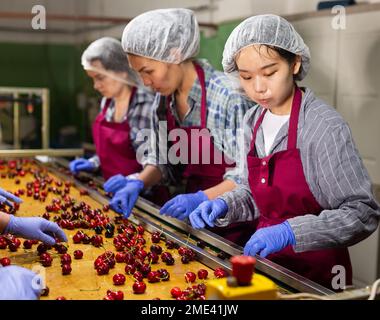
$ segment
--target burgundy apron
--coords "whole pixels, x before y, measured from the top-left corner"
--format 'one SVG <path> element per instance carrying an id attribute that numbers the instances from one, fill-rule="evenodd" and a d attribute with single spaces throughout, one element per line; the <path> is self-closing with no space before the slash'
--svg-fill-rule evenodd
<path id="1" fill-rule="evenodd" d="M 201 108 L 200 112 L 201 122 L 200 126 L 182 127 L 177 125 L 176 121 L 170 110 L 170 98 L 168 99 L 167 110 L 167 126 L 169 131 L 175 129 L 180 128 L 186 132 L 188 143 L 187 163 L 183 175 L 187 179 L 186 190 L 187 193 L 192 193 L 210 188 L 224 181 L 223 177 L 227 169 L 235 167 L 235 163 L 229 165 L 225 159 L 225 155 L 216 148 L 213 143 L 213 138 L 206 125 L 207 117 L 206 88 L 204 71 L 198 64 L 194 63 L 195 67 L 201 87 L 202 96 L 201 99 Z M 245 223 L 236 223 L 223 228 L 210 228 L 210 230 L 233 242 L 243 245 L 248 240 L 252 233 L 252 227 L 248 227 L 249 224 Z M 199 140 L 197 141 L 191 138 L 191 131 L 199 132 Z M 190 163 L 193 158 L 198 159 L 199 164 Z M 202 164 L 202 159 L 209 159 L 208 164 Z M 204 151 L 208 152 L 209 158 L 202 155 Z M 176 156 L 180 156 L 179 151 Z"/>
<path id="2" fill-rule="evenodd" d="M 93 125 L 93 137 L 96 148 L 97 155 L 99 156 L 103 177 L 107 179 L 116 174 L 121 174 L 125 176 L 141 171 L 142 167 L 136 160 L 136 154 L 130 139 L 130 128 L 127 120 L 121 123 L 109 122 L 105 119 L 106 112 L 112 100 L 107 98 L 106 104 L 102 111 L 97 117 Z M 130 100 L 131 102 L 137 88 L 132 88 Z"/>
<path id="3" fill-rule="evenodd" d="M 257 229 L 279 224 L 290 218 L 310 214 L 319 215 L 323 209 L 318 203 L 311 192 L 304 175 L 299 149 L 297 149 L 297 136 L 298 120 L 302 97 L 301 90 L 296 86 L 289 122 L 287 150 L 274 153 L 262 158 L 256 157 L 255 143 L 257 132 L 267 110 L 261 114 L 254 127 L 250 150 L 247 157 L 250 189 L 260 213 Z M 331 289 L 332 279 L 337 275 L 332 273 L 333 267 L 337 265 L 344 266 L 346 271 L 346 285 L 352 285 L 352 269 L 347 247 L 295 253 L 291 245 L 278 252 L 270 255 L 268 259 L 311 280 Z"/>

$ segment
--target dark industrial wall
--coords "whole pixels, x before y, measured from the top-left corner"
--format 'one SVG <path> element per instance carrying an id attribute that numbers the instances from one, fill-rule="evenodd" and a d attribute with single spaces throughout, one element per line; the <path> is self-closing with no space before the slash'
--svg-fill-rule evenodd
<path id="1" fill-rule="evenodd" d="M 81 111 L 77 106 L 77 94 L 81 92 L 95 96 L 96 94 L 92 89 L 92 84 L 83 71 L 80 62 L 80 56 L 86 45 L 78 46 L 74 45 L 52 44 L 34 44 L 0 43 L 0 86 L 23 87 L 47 87 L 50 91 L 50 135 L 51 147 L 71 147 L 80 146 L 81 142 L 91 140 L 90 124 L 88 123 L 86 111 Z M 221 69 L 221 61 L 224 44 L 229 34 L 238 22 L 221 25 L 215 35 L 206 38 L 202 35 L 200 57 L 208 59 L 217 69 Z M 76 126 L 78 134 L 67 139 L 62 138 L 61 129 L 70 126 Z"/>

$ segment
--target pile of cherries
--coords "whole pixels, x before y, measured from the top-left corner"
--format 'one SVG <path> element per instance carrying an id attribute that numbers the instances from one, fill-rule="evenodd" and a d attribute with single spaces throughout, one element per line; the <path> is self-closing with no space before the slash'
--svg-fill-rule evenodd
<path id="1" fill-rule="evenodd" d="M 16 237 L 10 234 L 5 236 L 0 236 L 0 249 L 7 249 L 7 248 L 12 252 L 16 252 L 21 245 L 21 240 Z"/>
<path id="2" fill-rule="evenodd" d="M 51 178 L 45 169 L 22 168 L 30 161 L 16 161 L 6 162 L 0 160 L 0 169 L 8 168 L 8 173 L 2 173 L 1 178 L 14 178 L 16 184 L 20 184 L 19 177 L 23 177 L 27 173 L 34 175 L 34 181 L 26 183 L 26 189 L 20 189 L 15 192 L 16 196 L 26 195 L 44 203 L 49 193 L 55 194 L 53 200 L 45 206 L 45 211 L 41 216 L 47 220 L 51 219 L 64 229 L 72 230 L 77 229 L 93 229 L 96 235 L 90 236 L 82 230 L 78 230 L 72 237 L 74 244 L 90 244 L 96 247 L 103 247 L 103 238 L 113 238 L 113 242 L 116 252 L 106 251 L 95 259 L 94 268 L 99 276 L 106 275 L 114 268 L 116 263 L 125 263 L 124 273 L 133 279 L 132 289 L 135 294 L 143 294 L 146 290 L 146 282 L 153 283 L 170 280 L 170 274 L 164 267 L 153 271 L 151 266 L 158 264 L 160 260 L 168 266 L 176 264 L 172 254 L 168 250 L 177 249 L 181 262 L 187 264 L 196 259 L 195 251 L 166 238 L 163 234 L 157 231 L 151 234 L 152 245 L 147 249 L 144 237 L 145 229 L 140 225 L 136 226 L 120 216 L 115 219 L 116 229 L 106 214 L 110 209 L 108 205 L 104 205 L 102 209 L 93 209 L 83 201 L 79 202 L 70 196 L 70 190 L 72 183 L 68 181 L 64 182 Z M 196 273 L 189 271 L 185 273 L 185 280 L 190 286 L 182 290 L 175 286 L 170 292 L 174 299 L 183 300 L 196 299 L 203 300 L 205 296 L 206 285 L 204 283 L 194 284 L 197 279 L 204 281 L 208 276 L 208 270 L 201 269 Z M 53 247 L 60 256 L 62 275 L 69 275 L 72 270 L 71 264 L 72 260 L 71 255 L 67 253 L 67 247 L 59 242 Z M 53 248 L 41 243 L 37 248 L 40 263 L 47 268 L 52 265 L 52 254 L 47 251 Z M 6 237 L 0 237 L 0 250 L 8 247 L 10 251 L 17 251 L 21 244 L 20 240 L 10 235 Z M 104 300 L 122 300 L 124 296 L 123 292 L 108 290 Z M 115 286 L 121 286 L 125 284 L 127 278 L 124 274 L 118 273 L 111 277 Z M 217 268 L 214 272 L 215 277 L 219 278 L 229 276 L 223 268 Z M 25 240 L 23 244 L 25 249 L 30 249 L 39 241 L 31 240 Z M 80 259 L 84 256 L 82 250 L 75 250 L 73 254 L 75 259 Z M 11 264 L 9 258 L 1 258 L 0 264 L 4 266 Z M 89 194 L 86 190 L 79 190 L 81 195 Z M 93 182 L 89 181 L 89 186 L 95 188 Z M 8 213 L 15 213 L 19 208 L 15 205 L 14 212 Z M 163 249 L 162 243 L 166 245 L 166 250 Z M 200 243 L 199 248 L 205 245 Z"/>
<path id="3" fill-rule="evenodd" d="M 205 300 L 206 286 L 203 282 L 199 284 L 190 286 L 182 290 L 178 287 L 173 287 L 170 292 L 172 297 L 176 299 L 177 300 Z"/>

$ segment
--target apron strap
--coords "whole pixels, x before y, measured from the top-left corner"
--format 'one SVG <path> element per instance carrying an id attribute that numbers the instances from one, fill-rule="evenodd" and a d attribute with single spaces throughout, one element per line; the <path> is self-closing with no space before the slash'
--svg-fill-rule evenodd
<path id="1" fill-rule="evenodd" d="M 106 100 L 104 104 L 104 106 L 101 113 L 102 113 L 102 114 L 104 117 L 108 109 L 112 102 L 112 98 L 106 98 Z"/>
<path id="2" fill-rule="evenodd" d="M 288 137 L 287 149 L 295 149 L 297 145 L 297 132 L 299 116 L 300 109 L 302 98 L 301 90 L 300 90 L 298 86 L 295 86 L 295 91 L 292 103 L 291 115 L 290 116 L 289 122 Z"/>
<path id="3" fill-rule="evenodd" d="M 205 76 L 203 68 L 195 62 L 193 62 L 194 65 L 197 73 L 201 88 L 201 127 L 206 129 L 207 125 L 207 99 L 206 95 L 207 95 L 206 91 Z"/>
<path id="4" fill-rule="evenodd" d="M 253 132 L 251 141 L 250 146 L 250 151 L 249 153 L 251 153 L 253 152 L 254 155 L 255 147 L 255 143 L 258 129 L 262 122 L 265 115 L 267 111 L 267 109 L 264 109 L 260 116 L 256 122 Z"/>

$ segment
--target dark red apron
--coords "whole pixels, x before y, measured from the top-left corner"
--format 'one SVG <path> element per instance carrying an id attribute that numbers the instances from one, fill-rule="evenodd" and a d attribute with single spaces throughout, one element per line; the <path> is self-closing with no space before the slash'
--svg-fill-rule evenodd
<path id="1" fill-rule="evenodd" d="M 226 156 L 215 147 L 213 143 L 213 138 L 207 127 L 207 111 L 206 88 L 204 71 L 198 64 L 194 63 L 195 67 L 201 87 L 202 94 L 201 101 L 201 108 L 200 112 L 201 122 L 200 126 L 182 127 L 177 124 L 175 119 L 170 110 L 170 98 L 168 99 L 167 110 L 167 126 L 169 131 L 174 129 L 181 128 L 186 132 L 188 141 L 187 163 L 183 175 L 187 179 L 186 190 L 187 193 L 192 193 L 210 188 L 215 186 L 223 181 L 223 177 L 227 169 L 235 167 L 235 163 L 229 164 L 233 161 L 226 161 Z M 223 228 L 211 228 L 210 230 L 233 242 L 243 245 L 248 240 L 252 232 L 252 227 L 247 227 L 248 223 L 236 223 Z M 192 130 L 200 132 L 198 141 L 191 137 Z M 209 159 L 209 164 L 202 164 L 202 159 Z M 198 159 L 199 164 L 192 163 L 194 158 Z M 203 156 L 204 151 L 208 152 L 209 158 Z M 178 152 L 176 156 L 181 156 Z"/>
<path id="2" fill-rule="evenodd" d="M 107 98 L 106 104 L 102 111 L 97 117 L 93 125 L 93 138 L 96 148 L 96 152 L 100 160 L 102 173 L 104 178 L 107 179 L 114 175 L 119 174 L 126 176 L 141 171 L 142 167 L 136 160 L 136 154 L 130 139 L 130 128 L 127 120 L 121 123 L 109 122 L 105 119 L 106 112 L 112 100 Z M 132 101 L 136 88 L 132 88 L 132 91 L 130 101 Z"/>
<path id="3" fill-rule="evenodd" d="M 298 120 L 302 97 L 301 90 L 296 86 L 289 122 L 287 150 L 274 153 L 262 158 L 256 156 L 255 144 L 257 132 L 267 110 L 264 110 L 255 124 L 249 153 L 247 159 L 249 174 L 249 185 L 260 214 L 257 229 L 279 224 L 290 218 L 310 214 L 319 215 L 323 209 L 318 203 L 311 192 L 304 175 L 299 149 L 297 149 L 297 136 Z M 346 285 L 352 285 L 352 268 L 347 248 L 339 248 L 295 253 L 292 246 L 288 246 L 279 252 L 269 255 L 268 259 L 311 280 L 331 289 L 332 279 L 337 275 L 332 273 L 332 269 L 336 265 L 344 266 L 346 271 Z"/>

